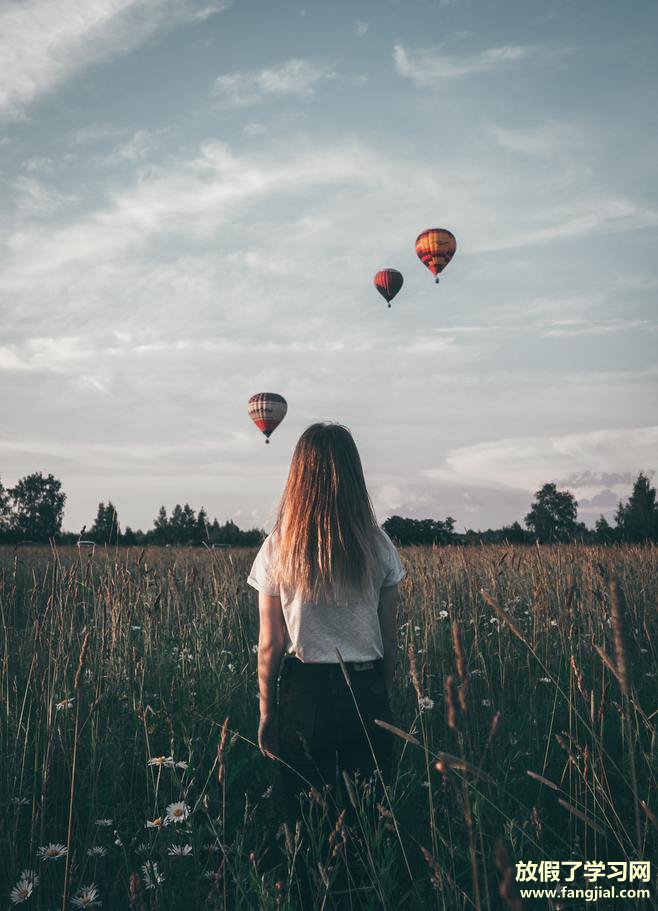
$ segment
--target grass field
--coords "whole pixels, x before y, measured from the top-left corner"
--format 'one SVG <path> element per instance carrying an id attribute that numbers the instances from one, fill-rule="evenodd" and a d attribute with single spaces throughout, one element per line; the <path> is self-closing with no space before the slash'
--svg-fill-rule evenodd
<path id="1" fill-rule="evenodd" d="M 359 823 L 351 833 L 342 828 L 331 800 L 311 794 L 304 808 L 307 824 L 295 833 L 281 827 L 274 768 L 254 747 L 258 706 L 256 677 L 257 601 L 245 581 L 253 551 L 150 550 L 3 549 L 0 553 L 0 687 L 1 907 L 61 908 L 102 906 L 107 909 L 238 909 L 295 907 L 300 856 L 307 855 L 319 907 L 331 907 L 337 882 L 346 883 L 354 909 L 560 907 L 559 903 L 518 901 L 511 880 L 514 861 L 655 861 L 658 838 L 657 744 L 658 706 L 658 549 L 602 549 L 566 546 L 551 548 L 406 549 L 402 554 L 409 573 L 401 587 L 400 656 L 393 707 L 396 723 L 409 739 L 394 733 L 398 769 L 390 802 L 373 808 L 368 788 L 353 788 Z M 654 863 L 650 899 L 610 902 L 610 908 L 656 908 Z M 574 885 L 588 885 L 579 868 Z"/>

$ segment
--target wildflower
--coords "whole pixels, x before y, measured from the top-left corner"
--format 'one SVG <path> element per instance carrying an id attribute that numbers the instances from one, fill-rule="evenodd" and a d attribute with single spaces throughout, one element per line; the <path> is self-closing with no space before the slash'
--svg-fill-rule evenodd
<path id="1" fill-rule="evenodd" d="M 55 705 L 56 710 L 69 710 L 73 709 L 74 697 L 66 700 L 66 698 L 62 700 Z"/>
<path id="2" fill-rule="evenodd" d="M 102 846 L 91 846 L 87 851 L 87 855 L 91 857 L 101 857 L 106 856 L 107 852 L 106 848 Z"/>
<path id="3" fill-rule="evenodd" d="M 188 768 L 188 764 L 185 760 L 180 760 L 175 763 L 175 766 L 180 769 L 184 771 Z"/>
<path id="4" fill-rule="evenodd" d="M 117 831 L 118 830 L 114 830 L 114 837 L 115 835 L 114 844 L 118 847 L 123 847 L 123 843 Z"/>
<path id="5" fill-rule="evenodd" d="M 188 856 L 192 854 L 193 849 L 191 844 L 186 844 L 181 846 L 179 845 L 171 845 L 168 850 L 168 854 L 171 856 Z"/>
<path id="6" fill-rule="evenodd" d="M 32 894 L 34 889 L 38 884 L 39 878 L 32 870 L 25 870 L 21 872 L 17 885 L 11 889 L 9 896 L 12 903 L 17 904 L 22 903 L 28 900 Z"/>
<path id="7" fill-rule="evenodd" d="M 443 620 L 448 618 L 449 614 L 447 610 L 443 609 L 438 612 L 438 615 L 439 619 Z"/>
<path id="8" fill-rule="evenodd" d="M 423 629 L 419 626 L 414 626 L 414 630 L 416 633 L 420 633 L 422 630 Z"/>
<path id="9" fill-rule="evenodd" d="M 251 649 L 252 653 L 257 654 L 258 652 L 258 646 L 259 645 L 255 644 L 251 646 Z"/>
<path id="10" fill-rule="evenodd" d="M 481 676 L 483 672 L 482 673 L 482 669 L 476 668 L 469 672 L 471 676 Z"/>
<path id="11" fill-rule="evenodd" d="M 76 895 L 71 899 L 71 903 L 78 908 L 84 908 L 97 906 L 101 904 L 98 900 L 99 893 L 97 888 L 94 884 L 87 886 L 81 886 Z"/>
<path id="12" fill-rule="evenodd" d="M 173 768 L 175 764 L 174 760 L 172 756 L 167 757 L 163 756 L 159 756 L 150 758 L 147 763 L 148 766 L 154 766 L 161 767 L 165 766 Z"/>
<path id="13" fill-rule="evenodd" d="M 484 699 L 481 701 L 481 705 L 485 707 L 487 707 L 491 706 L 491 701 L 488 699 Z"/>
<path id="14" fill-rule="evenodd" d="M 550 678 L 548 677 L 541 677 L 543 678 L 539 678 L 539 682 L 546 684 L 550 684 L 552 682 Z"/>
<path id="15" fill-rule="evenodd" d="M 235 670 L 235 666 L 233 663 L 229 663 L 227 666 L 229 672 L 233 672 Z"/>
<path id="16" fill-rule="evenodd" d="M 139 631 L 141 630 L 141 626 L 137 625 L 131 625 L 131 630 L 135 631 Z"/>
<path id="17" fill-rule="evenodd" d="M 97 819 L 94 823 L 98 826 L 104 826 L 108 827 L 112 826 L 113 822 L 112 818 L 110 819 L 105 818 L 107 819 Z"/>
<path id="18" fill-rule="evenodd" d="M 148 861 L 146 864 L 142 865 L 143 882 L 146 889 L 155 889 L 157 885 L 161 884 L 164 880 L 164 875 L 159 871 L 157 862 Z"/>
<path id="19" fill-rule="evenodd" d="M 418 704 L 421 711 L 428 711 L 434 709 L 434 701 L 428 696 L 423 696 L 418 699 Z"/>
<path id="20" fill-rule="evenodd" d="M 66 856 L 68 849 L 66 845 L 59 843 L 48 843 L 50 844 L 38 848 L 37 855 L 38 859 L 43 860 L 55 860 L 60 858 Z"/>
<path id="21" fill-rule="evenodd" d="M 167 806 L 166 811 L 166 822 L 180 823 L 188 819 L 189 815 L 189 808 L 184 801 L 177 801 Z"/>
<path id="22" fill-rule="evenodd" d="M 555 619 L 551 619 L 550 622 L 550 626 L 555 627 L 559 626 L 558 625 L 558 621 Z"/>
<path id="23" fill-rule="evenodd" d="M 146 828 L 159 828 L 166 824 L 161 817 L 158 817 L 152 821 L 147 820 L 146 824 Z"/>

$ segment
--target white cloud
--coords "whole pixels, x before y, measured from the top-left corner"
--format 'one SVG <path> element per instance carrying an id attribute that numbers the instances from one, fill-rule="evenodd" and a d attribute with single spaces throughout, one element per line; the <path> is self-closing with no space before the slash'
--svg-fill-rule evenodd
<path id="1" fill-rule="evenodd" d="M 303 97 L 313 95 L 319 83 L 336 77 L 329 67 L 307 60 L 297 58 L 289 60 L 277 67 L 223 74 L 216 79 L 213 91 L 223 105 L 230 107 L 241 107 L 255 104 L 274 97 L 289 96 Z"/>
<path id="2" fill-rule="evenodd" d="M 365 36 L 369 30 L 370 24 L 362 20 L 356 20 L 353 24 L 353 32 L 356 37 L 360 38 Z"/>
<path id="3" fill-rule="evenodd" d="M 493 72 L 532 58 L 537 55 L 537 48 L 533 46 L 510 45 L 487 49 L 475 54 L 452 55 L 443 53 L 439 50 L 418 49 L 414 51 L 410 51 L 400 44 L 394 46 L 393 57 L 396 69 L 400 76 L 407 78 L 422 86 L 431 86 L 441 79 L 454 79 L 466 76 Z"/>
<path id="4" fill-rule="evenodd" d="M 51 216 L 60 209 L 77 202 L 77 197 L 70 194 L 64 194 L 46 186 L 35 178 L 20 174 L 14 182 L 13 186 L 16 203 L 16 212 L 20 217 L 33 218 L 39 218 Z"/>
<path id="5" fill-rule="evenodd" d="M 59 0 L 24 0 L 5 4 L 0 11 L 0 117 L 15 119 L 24 117 L 25 108 L 39 96 L 56 88 L 81 69 L 95 62 L 133 50 L 162 28 L 172 24 L 203 18 L 224 8 L 226 4 L 220 2 L 200 6 L 197 0 Z"/>
<path id="6" fill-rule="evenodd" d="M 573 154 L 574 150 L 582 145 L 580 133 L 573 124 L 556 121 L 549 121 L 533 127 L 515 127 L 492 126 L 489 132 L 494 142 L 502 149 L 526 156 L 551 159 L 560 154 Z"/>
<path id="7" fill-rule="evenodd" d="M 545 482 L 586 473 L 637 473 L 640 469 L 653 470 L 658 463 L 658 425 L 623 429 L 611 429 L 555 436 L 514 437 L 462 447 L 449 452 L 442 467 L 426 470 L 427 477 L 452 482 L 527 489 L 533 491 Z"/>

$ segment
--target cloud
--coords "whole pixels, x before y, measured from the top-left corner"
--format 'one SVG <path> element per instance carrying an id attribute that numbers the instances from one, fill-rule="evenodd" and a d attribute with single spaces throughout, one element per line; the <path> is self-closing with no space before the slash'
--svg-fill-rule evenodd
<path id="1" fill-rule="evenodd" d="M 449 452 L 442 467 L 427 470 L 427 476 L 439 480 L 535 490 L 542 484 L 566 476 L 576 477 L 585 473 L 635 474 L 642 469 L 653 470 L 658 462 L 658 425 L 625 429 L 611 429 L 555 436 L 515 437 L 462 447 Z M 587 487 L 594 486 L 588 482 Z"/>
<path id="2" fill-rule="evenodd" d="M 242 107 L 252 105 L 278 97 L 289 96 L 303 97 L 313 95 L 319 83 L 336 77 L 329 67 L 307 60 L 296 58 L 287 61 L 279 66 L 260 70 L 240 71 L 221 75 L 216 79 L 213 90 L 214 95 L 219 98 L 221 104 L 228 107 Z"/>
<path id="3" fill-rule="evenodd" d="M 77 202 L 77 196 L 70 194 L 64 194 L 46 186 L 35 178 L 20 174 L 13 183 L 14 194 L 16 203 L 16 213 L 19 217 L 30 218 L 40 218 L 51 216 L 59 210 Z"/>
<path id="4" fill-rule="evenodd" d="M 550 121 L 531 127 L 513 127 L 493 126 L 489 128 L 489 133 L 494 142 L 502 149 L 526 156 L 547 159 L 552 159 L 559 154 L 571 154 L 582 145 L 580 132 L 573 124 L 557 121 Z"/>
<path id="5" fill-rule="evenodd" d="M 442 53 L 438 50 L 418 49 L 414 51 L 407 50 L 404 46 L 396 44 L 393 51 L 394 64 L 399 75 L 412 81 L 421 86 L 431 86 L 439 80 L 450 80 L 472 75 L 489 73 L 503 69 L 507 69 L 518 63 L 537 57 L 538 49 L 534 46 L 509 45 L 487 49 L 475 54 L 453 55 Z"/>
<path id="6" fill-rule="evenodd" d="M 369 23 L 362 20 L 356 20 L 353 24 L 352 28 L 354 35 L 358 38 L 364 37 L 367 33 L 369 31 L 370 25 Z"/>
<path id="7" fill-rule="evenodd" d="M 57 88 L 73 75 L 93 63 L 134 50 L 162 28 L 179 23 L 202 19 L 225 8 L 226 3 L 199 4 L 198 0 L 86 0 L 82 3 L 77 0 L 23 0 L 19 3 L 7 3 L 0 12 L 0 118 L 19 119 L 24 116 L 26 108 L 38 97 Z"/>

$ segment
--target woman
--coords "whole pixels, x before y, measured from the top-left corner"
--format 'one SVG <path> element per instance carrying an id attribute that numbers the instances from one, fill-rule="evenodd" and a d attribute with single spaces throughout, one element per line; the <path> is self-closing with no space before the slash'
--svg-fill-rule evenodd
<path id="1" fill-rule="evenodd" d="M 405 574 L 398 553 L 386 534 L 379 528 L 370 501 L 357 448 L 349 431 L 338 423 L 312 424 L 297 442 L 274 529 L 262 545 L 247 581 L 259 591 L 260 626 L 258 652 L 258 670 L 260 705 L 259 746 L 264 756 L 280 760 L 289 823 L 299 814 L 298 794 L 313 785 L 320 793 L 325 785 L 333 786 L 344 771 L 363 780 L 374 775 L 386 781 L 390 773 L 392 737 L 374 723 L 374 719 L 390 720 L 390 694 L 395 670 L 397 586 Z M 276 683 L 281 669 L 278 704 L 276 700 Z"/>

